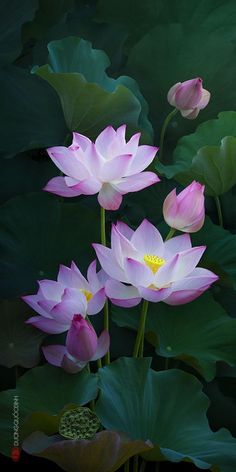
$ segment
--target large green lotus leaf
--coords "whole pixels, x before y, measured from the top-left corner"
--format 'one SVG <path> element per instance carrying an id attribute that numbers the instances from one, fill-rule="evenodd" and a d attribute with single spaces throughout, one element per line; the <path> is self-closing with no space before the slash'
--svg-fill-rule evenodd
<path id="1" fill-rule="evenodd" d="M 125 122 L 135 127 L 140 125 L 151 135 L 152 127 L 147 118 L 148 107 L 146 102 L 142 96 L 135 81 L 131 77 L 122 76 L 115 80 L 107 76 L 106 70 L 110 63 L 106 54 L 100 50 L 92 49 L 91 43 L 76 37 L 69 37 L 62 40 L 54 41 L 48 44 L 49 54 L 48 65 L 33 69 L 39 75 L 49 82 L 57 91 L 61 100 L 67 124 L 70 130 L 79 130 L 88 133 L 92 137 L 108 123 L 116 125 Z M 95 119 L 95 115 L 101 115 L 99 120 Z"/>
<path id="2" fill-rule="evenodd" d="M 232 105 L 236 100 L 236 90 L 229 86 L 226 93 L 222 93 L 225 89 L 227 83 L 231 85 L 236 73 L 236 65 L 234 60 L 235 52 L 235 47 L 232 42 L 224 38 L 224 31 L 209 32 L 198 24 L 196 29 L 188 30 L 182 24 L 176 24 L 158 25 L 145 35 L 130 51 L 126 71 L 138 81 L 142 92 L 149 103 L 151 120 L 157 134 L 157 144 L 160 138 L 160 132 L 164 119 L 172 109 L 167 101 L 167 93 L 170 87 L 174 84 L 191 78 L 201 76 L 204 80 L 204 87 L 210 91 L 212 95 L 209 105 L 201 112 L 196 120 L 183 119 L 178 113 L 167 130 L 164 152 L 164 162 L 166 162 L 166 155 L 180 137 L 194 130 L 197 124 L 207 119 L 215 117 L 221 110 L 232 110 Z M 217 50 L 217 62 L 215 58 L 215 50 Z"/>
<path id="3" fill-rule="evenodd" d="M 146 328 L 147 339 L 156 346 L 156 352 L 161 356 L 168 358 L 174 357 L 182 360 L 192 366 L 203 376 L 209 381 L 215 376 L 216 366 L 216 361 L 224 361 L 228 363 L 232 366 L 236 364 L 236 320 L 229 317 L 221 306 L 215 302 L 211 294 L 208 292 L 195 301 L 185 305 L 177 306 L 170 306 L 164 303 L 150 304 L 148 314 Z M 128 310 L 113 308 L 113 320 L 120 326 L 128 327 L 137 330 L 139 319 L 139 315 L 137 315 L 137 309 Z"/>
<path id="4" fill-rule="evenodd" d="M 207 146 L 200 149 L 195 157 L 193 158 L 192 165 L 189 172 L 188 183 L 190 183 L 193 178 L 205 185 L 207 195 L 218 196 L 230 190 L 236 183 L 236 138 L 232 137 L 225 137 L 221 142 L 221 146 Z M 185 175 L 184 177 L 185 182 L 186 184 Z"/>
<path id="5" fill-rule="evenodd" d="M 195 175 L 196 169 L 194 163 L 198 164 L 199 159 L 202 165 L 206 152 L 208 157 L 207 161 L 209 162 L 209 156 L 212 152 L 212 160 L 215 154 L 214 151 L 214 146 L 218 146 L 219 150 L 215 149 L 217 155 L 220 151 L 224 153 L 224 142 L 222 143 L 223 138 L 227 136 L 236 137 L 236 112 L 232 111 L 228 111 L 219 113 L 218 118 L 204 122 L 198 126 L 195 132 L 189 135 L 182 137 L 179 141 L 173 155 L 173 164 L 165 166 L 158 161 L 156 166 L 158 170 L 169 178 L 173 177 L 180 182 L 184 184 L 187 184 L 195 178 L 199 178 L 199 175 Z M 211 170 L 212 176 L 217 170 L 213 163 Z M 230 167 L 230 154 L 227 158 L 228 167 Z M 208 184 L 205 177 L 204 183 Z M 198 158 L 198 153 L 200 150 L 200 155 Z M 207 176 L 210 178 L 209 171 Z M 233 175 L 236 174 L 234 170 Z"/>
<path id="6" fill-rule="evenodd" d="M 208 424 L 206 413 L 209 402 L 203 393 L 201 384 L 195 377 L 179 370 L 160 371 L 156 372 L 149 368 L 151 360 L 147 358 L 142 359 L 122 358 L 99 370 L 101 394 L 96 405 L 96 411 L 103 425 L 109 429 L 115 428 L 128 434 L 131 439 L 151 440 L 155 448 L 143 454 L 147 460 L 191 461 L 199 468 L 206 469 L 214 465 L 221 466 L 223 471 L 225 466 L 236 466 L 236 455 L 235 440 L 228 431 L 223 429 L 219 432 L 213 433 Z"/>
<path id="7" fill-rule="evenodd" d="M 187 0 L 151 0 L 146 0 L 145 4 L 142 0 L 99 0 L 97 8 L 97 17 L 99 21 L 106 21 L 113 24 L 117 24 L 125 26 L 129 35 L 128 45 L 134 43 L 153 27 L 159 24 L 174 23 L 174 22 L 183 24 L 185 29 L 192 30 L 200 25 L 204 27 L 208 32 L 224 29 L 224 33 L 231 39 L 235 37 L 235 30 L 236 12 L 234 0 L 226 2 L 222 0 L 191 0 L 191 3 Z"/>
<path id="8" fill-rule="evenodd" d="M 227 428 L 235 438 L 236 436 L 236 424 L 235 420 L 236 414 L 236 398 L 235 383 L 235 379 L 230 378 L 226 377 L 222 378 L 217 377 L 213 381 L 209 383 L 205 386 L 204 391 L 210 399 L 210 406 L 207 413 L 211 428 L 215 431 L 223 427 Z M 231 395 L 226 395 L 224 391 L 225 386 L 230 388 L 229 393 Z M 234 383 L 234 392 L 233 390 L 232 380 Z"/>
<path id="9" fill-rule="evenodd" d="M 0 302 L 0 318 L 1 322 L 0 341 L 0 364 L 9 368 L 16 366 L 22 366 L 28 368 L 35 366 L 39 361 L 40 358 L 39 353 L 40 345 L 46 336 L 46 334 L 25 323 L 29 316 L 32 315 L 32 311 L 22 302 L 18 300 L 15 301 L 4 300 Z"/>
<path id="10" fill-rule="evenodd" d="M 1 429 L 1 450 L 4 454 L 9 455 L 12 447 L 12 413 L 14 397 L 18 396 L 19 408 L 19 424 L 20 430 L 26 417 L 31 413 L 35 411 L 47 412 L 52 414 L 56 414 L 62 410 L 64 406 L 70 403 L 74 403 L 77 405 L 84 405 L 97 396 L 97 378 L 95 374 L 90 374 L 84 370 L 77 374 L 72 375 L 67 373 L 62 369 L 54 367 L 47 364 L 43 366 L 34 368 L 25 374 L 18 380 L 16 389 L 4 391 L 0 393 Z"/>
<path id="11" fill-rule="evenodd" d="M 193 246 L 202 245 L 206 245 L 207 247 L 202 259 L 200 265 L 210 269 L 217 273 L 220 278 L 217 283 L 221 285 L 236 288 L 236 235 L 235 235 L 219 226 L 212 223 L 210 219 L 207 216 L 203 228 L 198 232 L 191 235 Z"/>
<path id="12" fill-rule="evenodd" d="M 19 154 L 9 159 L 2 159 L 1 162 L 0 185 L 0 200 L 1 204 L 5 202 L 11 198 L 21 194 L 21 195 L 26 193 L 40 191 L 44 187 L 45 183 L 58 174 L 58 169 L 47 156 L 44 150 L 30 151 Z"/>
<path id="13" fill-rule="evenodd" d="M 34 19 L 26 24 L 23 29 L 23 38 L 24 42 L 33 38 L 41 39 L 46 35 L 48 30 L 54 25 L 58 23 L 63 25 L 63 20 L 67 13 L 72 8 L 74 4 L 74 0 L 50 0 L 50 2 L 47 0 L 38 0 L 39 5 L 35 15 Z"/>
<path id="14" fill-rule="evenodd" d="M 28 21 L 32 20 L 33 17 L 38 6 L 38 0 L 25 0 L 24 2 L 20 2 L 17 0 L 11 0 L 11 3 L 7 0 L 1 0 L 0 5 L 0 65 L 7 64 L 11 63 L 18 56 L 21 51 L 22 47 L 21 40 L 21 29 L 23 24 Z"/>
<path id="15" fill-rule="evenodd" d="M 44 434 L 39 432 L 35 432 L 24 441 L 23 448 L 27 453 L 46 458 L 56 463 L 64 470 L 68 472 L 114 472 L 127 460 L 132 456 L 140 453 L 151 448 L 151 446 L 140 440 L 130 440 L 119 433 L 114 431 L 103 431 L 96 434 L 93 440 L 63 440 L 58 436 L 53 436 L 49 437 Z"/>
<path id="16" fill-rule="evenodd" d="M 0 84 L 1 117 L 0 154 L 6 156 L 10 156 L 27 149 L 31 149 L 62 144 L 68 132 L 64 119 L 63 114 L 58 97 L 52 88 L 40 78 L 31 74 L 26 70 L 11 66 L 1 71 Z"/>
<path id="17" fill-rule="evenodd" d="M 78 203 L 63 203 L 63 199 L 41 192 L 13 198 L 0 208 L 0 245 L 2 254 L 0 267 L 1 279 L 1 296 L 9 298 L 29 293 L 37 289 L 37 280 L 44 278 L 55 278 L 61 263 L 70 265 L 73 259 L 82 270 L 87 270 L 88 265 L 94 258 L 94 253 L 91 246 L 92 242 L 100 240 L 99 230 L 100 226 L 99 208 L 95 206 L 95 210 L 82 203 L 80 198 Z"/>

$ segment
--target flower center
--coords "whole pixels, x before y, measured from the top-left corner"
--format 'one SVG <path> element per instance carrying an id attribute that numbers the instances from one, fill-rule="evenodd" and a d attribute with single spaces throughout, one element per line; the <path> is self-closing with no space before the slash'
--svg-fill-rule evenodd
<path id="1" fill-rule="evenodd" d="M 159 257 L 155 255 L 146 254 L 145 256 L 144 254 L 144 261 L 148 267 L 152 270 L 154 274 L 158 271 L 159 268 L 163 266 L 166 262 L 165 259 Z"/>
<path id="2" fill-rule="evenodd" d="M 88 303 L 92 298 L 93 296 L 92 292 L 89 291 L 85 289 L 80 289 L 80 290 L 85 296 L 87 300 Z"/>

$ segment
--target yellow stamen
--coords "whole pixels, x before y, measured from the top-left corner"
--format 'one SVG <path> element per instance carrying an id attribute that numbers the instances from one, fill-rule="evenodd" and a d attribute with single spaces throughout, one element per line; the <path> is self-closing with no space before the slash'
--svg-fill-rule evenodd
<path id="1" fill-rule="evenodd" d="M 92 298 L 93 296 L 92 292 L 89 291 L 85 289 L 80 289 L 80 290 L 85 296 L 87 300 L 88 303 Z"/>
<path id="2" fill-rule="evenodd" d="M 165 259 L 159 257 L 155 255 L 146 254 L 144 257 L 144 260 L 146 264 L 153 272 L 155 274 L 159 268 L 163 266 L 166 262 Z"/>

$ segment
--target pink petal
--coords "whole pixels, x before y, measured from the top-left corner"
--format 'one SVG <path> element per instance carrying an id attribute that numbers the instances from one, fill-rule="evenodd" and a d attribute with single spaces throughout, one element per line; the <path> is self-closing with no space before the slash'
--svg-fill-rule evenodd
<path id="1" fill-rule="evenodd" d="M 175 106 L 175 94 L 179 87 L 180 87 L 181 83 L 181 82 L 174 84 L 169 90 L 167 95 L 167 99 L 170 104 L 170 105 Z"/>
<path id="2" fill-rule="evenodd" d="M 143 146 L 139 146 L 136 153 L 133 157 L 132 162 L 131 160 L 127 173 L 126 171 L 126 176 L 131 176 L 129 175 L 137 174 L 141 172 L 148 167 L 153 160 L 159 148 L 155 147 L 146 145 L 141 145 Z"/>
<path id="3" fill-rule="evenodd" d="M 97 263 L 96 258 L 95 260 L 91 262 L 88 268 L 87 273 L 87 277 L 90 289 L 90 291 L 92 291 L 94 293 L 100 289 L 101 287 L 100 282 L 97 275 L 96 269 Z"/>
<path id="4" fill-rule="evenodd" d="M 117 137 L 120 142 L 120 145 L 123 146 L 126 144 L 125 138 L 126 130 L 126 124 L 121 125 L 118 129 L 117 128 L 116 135 Z"/>
<path id="5" fill-rule="evenodd" d="M 65 179 L 64 177 L 54 177 L 49 181 L 43 189 L 45 191 L 56 194 L 57 195 L 65 197 L 75 197 L 81 195 L 81 191 L 75 188 L 76 186 L 72 187 L 68 187 L 66 184 Z"/>
<path id="6" fill-rule="evenodd" d="M 111 277 L 117 280 L 119 280 L 125 282 L 127 281 L 125 274 L 121 267 L 118 264 L 115 258 L 111 249 L 99 244 L 94 244 L 92 245 L 96 253 L 98 259 L 102 267 L 107 274 Z"/>
<path id="7" fill-rule="evenodd" d="M 124 262 L 124 269 L 128 280 L 130 284 L 134 285 L 135 287 L 142 286 L 148 286 L 152 284 L 153 282 L 154 275 L 150 269 L 143 263 L 143 264 L 133 259 L 129 258 L 127 258 Z"/>
<path id="8" fill-rule="evenodd" d="M 23 296 L 21 297 L 23 301 L 27 303 L 31 308 L 41 315 L 46 317 L 48 318 L 52 318 L 50 314 L 38 304 L 39 300 L 39 299 L 38 295 L 29 295 L 27 296 Z M 55 305 L 55 302 L 54 303 Z"/>
<path id="9" fill-rule="evenodd" d="M 62 345 L 50 345 L 46 346 L 43 346 L 42 349 L 44 355 L 47 361 L 52 365 L 59 367 L 61 366 L 63 358 L 66 353 L 66 347 Z"/>
<path id="10" fill-rule="evenodd" d="M 94 361 L 103 357 L 107 352 L 109 348 L 110 344 L 110 337 L 108 331 L 104 330 L 100 335 L 97 341 L 97 348 L 93 357 L 89 360 Z"/>
<path id="11" fill-rule="evenodd" d="M 165 299 L 164 302 L 170 305 L 179 305 L 188 303 L 194 300 L 203 294 L 210 286 L 211 285 L 206 285 L 206 286 L 200 289 L 192 290 L 183 290 L 172 292 L 170 296 Z"/>
<path id="12" fill-rule="evenodd" d="M 191 249 L 192 245 L 191 244 L 191 239 L 189 235 L 190 234 L 182 234 L 184 235 L 177 236 L 170 239 L 164 243 L 164 258 L 169 258 L 175 255 L 180 252 L 187 250 L 187 249 Z"/>
<path id="13" fill-rule="evenodd" d="M 58 282 L 66 287 L 73 287 L 72 276 L 72 272 L 70 268 L 61 264 L 59 268 L 59 271 L 57 279 Z"/>
<path id="14" fill-rule="evenodd" d="M 113 304 L 124 307 L 131 307 L 135 306 L 139 304 L 141 300 L 141 298 L 138 291 L 135 287 L 125 285 L 117 281 L 113 280 L 109 280 L 106 284 L 105 291 L 106 289 L 106 294 Z"/>
<path id="15" fill-rule="evenodd" d="M 121 221 L 119 221 L 116 223 L 116 227 L 119 232 L 129 240 L 130 240 L 134 232 L 134 230 L 132 229 L 126 224 Z"/>
<path id="16" fill-rule="evenodd" d="M 151 302 L 159 302 L 165 300 L 166 297 L 170 294 L 172 290 L 169 288 L 162 288 L 157 290 L 149 288 L 142 287 L 138 287 L 139 293 L 142 298 Z"/>
<path id="17" fill-rule="evenodd" d="M 120 265 L 123 266 L 123 262 L 125 258 L 129 257 L 134 259 L 139 258 L 139 254 L 137 250 L 136 250 L 131 242 L 124 236 L 120 233 L 115 225 L 112 226 L 111 237 L 111 244 L 112 250 L 115 256 L 117 261 L 119 261 Z"/>
<path id="18" fill-rule="evenodd" d="M 125 146 L 124 150 L 125 150 L 126 153 L 135 154 L 136 154 L 137 150 L 138 150 L 138 146 L 141 134 L 142 133 L 138 132 L 130 138 L 130 139 Z"/>
<path id="19" fill-rule="evenodd" d="M 143 255 L 148 254 L 152 255 L 156 255 L 161 258 L 164 250 L 164 246 L 162 237 L 158 230 L 147 220 L 145 218 L 143 221 L 133 234 L 131 238 L 131 242 L 136 249 Z"/>
<path id="20" fill-rule="evenodd" d="M 75 263 L 72 260 L 71 267 L 71 268 L 73 276 L 73 283 L 74 287 L 79 289 L 83 288 L 84 289 L 89 290 L 89 285 L 87 281 Z"/>
<path id="21" fill-rule="evenodd" d="M 75 132 L 73 132 L 73 138 L 72 145 L 69 147 L 72 148 L 74 150 L 77 148 L 81 148 L 84 152 L 87 148 L 91 143 L 90 139 L 83 135 L 79 133 Z"/>
<path id="22" fill-rule="evenodd" d="M 60 283 L 56 281 L 44 279 L 44 280 L 39 281 L 39 285 L 42 293 L 45 298 L 49 300 L 55 300 L 55 303 L 59 301 L 60 301 L 64 291 L 64 286 Z"/>
<path id="23" fill-rule="evenodd" d="M 95 331 L 91 324 L 87 321 L 82 318 L 80 314 L 73 317 L 72 323 L 66 337 L 66 345 L 68 353 L 77 359 L 83 361 L 87 362 L 92 358 L 96 351 L 97 347 L 97 336 Z"/>
<path id="24" fill-rule="evenodd" d="M 57 167 L 65 174 L 78 180 L 82 180 L 88 177 L 89 173 L 85 167 L 72 151 L 65 147 L 61 146 L 62 147 L 54 147 L 47 149 L 48 154 Z"/>
<path id="25" fill-rule="evenodd" d="M 87 362 L 78 361 L 71 356 L 70 356 L 67 352 L 63 358 L 61 367 L 67 372 L 73 374 L 74 374 L 82 370 L 87 364 Z"/>
<path id="26" fill-rule="evenodd" d="M 87 314 L 90 315 L 94 315 L 100 312 L 103 308 L 106 300 L 105 289 L 106 288 L 101 288 L 98 292 L 94 294 L 90 301 L 88 303 Z"/>
<path id="27" fill-rule="evenodd" d="M 141 172 L 141 173 L 127 177 L 125 177 L 122 179 L 113 183 L 114 188 L 118 191 L 124 195 L 125 194 L 131 192 L 135 192 L 143 189 L 160 181 L 159 177 L 154 173 L 152 172 Z"/>
<path id="28" fill-rule="evenodd" d="M 96 179 L 100 179 L 101 171 L 105 161 L 101 154 L 100 155 L 97 151 L 95 144 L 91 142 L 89 146 L 87 147 L 84 158 L 84 165 L 88 168 L 90 172 Z"/>
<path id="29" fill-rule="evenodd" d="M 132 155 L 131 154 L 127 154 L 125 155 L 119 155 L 107 161 L 103 166 L 101 170 L 100 176 L 102 180 L 104 183 L 108 183 L 114 180 L 120 179 L 121 178 L 125 175 L 130 163 L 132 159 Z"/>
<path id="30" fill-rule="evenodd" d="M 177 200 L 176 189 L 173 189 L 167 196 L 164 201 L 163 204 L 163 215 L 165 220 L 170 227 L 174 227 L 174 223 L 176 216 L 178 213 L 178 204 Z"/>
<path id="31" fill-rule="evenodd" d="M 204 109 L 208 104 L 211 96 L 210 92 L 205 89 L 202 89 L 202 96 L 200 102 L 198 104 L 198 108 L 200 109 Z"/>
<path id="32" fill-rule="evenodd" d="M 199 107 L 195 107 L 197 108 L 186 110 L 180 110 L 181 115 L 185 118 L 190 119 L 195 119 L 198 115 L 200 111 L 200 108 Z"/>
<path id="33" fill-rule="evenodd" d="M 109 126 L 106 128 L 100 133 L 95 142 L 95 145 L 97 149 L 102 156 L 106 156 L 108 147 L 112 140 L 115 139 L 116 135 L 116 133 L 112 126 Z"/>
<path id="34" fill-rule="evenodd" d="M 105 209 L 110 210 L 116 210 L 119 208 L 122 201 L 122 195 L 112 186 L 108 183 L 104 183 L 98 195 L 98 201 L 101 206 Z"/>
<path id="35" fill-rule="evenodd" d="M 184 81 L 177 89 L 175 93 L 175 101 L 177 108 L 182 110 L 186 110 L 197 107 L 201 99 L 202 93 L 202 79 L 198 78 L 197 78 L 186 81 Z"/>
<path id="36" fill-rule="evenodd" d="M 79 290 L 71 288 L 66 288 L 61 302 L 56 305 L 51 311 L 51 313 L 55 318 L 59 322 L 66 322 L 70 321 L 75 314 L 80 314 L 84 316 L 86 315 L 87 307 L 87 301 L 85 295 Z"/>
<path id="37" fill-rule="evenodd" d="M 92 195 L 98 193 L 101 188 L 102 185 L 100 181 L 93 177 L 90 177 L 86 179 L 81 181 L 72 187 L 74 191 L 75 190 L 80 192 L 80 194 L 88 195 Z M 71 188 L 70 186 L 71 178 L 65 177 L 65 181 L 67 185 Z"/>
<path id="38" fill-rule="evenodd" d="M 38 316 L 36 317 L 32 317 L 26 321 L 26 324 L 30 324 L 43 331 L 49 333 L 53 334 L 57 334 L 62 333 L 68 329 L 68 324 L 62 324 L 52 319 L 45 318 L 42 316 Z"/>
<path id="39" fill-rule="evenodd" d="M 166 262 L 167 263 L 160 268 L 155 275 L 155 286 L 160 287 L 160 288 L 172 282 L 178 281 L 190 274 L 195 268 L 206 248 L 205 246 L 198 246 L 179 253 L 171 259 Z"/>

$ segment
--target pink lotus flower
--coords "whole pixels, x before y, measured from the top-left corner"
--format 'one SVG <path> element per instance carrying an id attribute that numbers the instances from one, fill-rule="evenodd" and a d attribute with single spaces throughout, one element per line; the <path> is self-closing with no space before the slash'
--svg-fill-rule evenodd
<path id="1" fill-rule="evenodd" d="M 111 249 L 98 244 L 93 245 L 101 265 L 108 275 L 114 279 L 107 281 L 105 288 L 107 295 L 114 304 L 126 307 L 136 306 L 142 298 L 154 302 L 163 301 L 168 304 L 173 305 L 188 303 L 201 295 L 218 277 L 207 269 L 196 267 L 205 249 L 206 246 L 192 247 L 189 234 L 180 235 L 164 242 L 158 230 L 145 219 L 140 226 L 134 231 L 122 222 L 112 227 L 111 242 Z"/>
<path id="2" fill-rule="evenodd" d="M 139 146 L 140 133 L 135 134 L 126 144 L 125 138 L 126 126 L 122 125 L 115 131 L 111 125 L 103 130 L 97 138 L 95 144 L 86 137 L 78 133 L 73 133 L 73 143 L 67 148 L 62 146 L 49 148 L 47 151 L 52 160 L 56 165 L 66 176 L 64 177 L 56 177 L 50 180 L 45 187 L 44 190 L 66 197 L 72 197 L 82 195 L 87 195 L 98 194 L 98 200 L 100 205 L 107 210 L 115 210 L 119 208 L 124 194 L 141 190 L 159 181 L 160 180 L 154 172 L 142 172 L 152 162 L 157 151 L 156 147 L 145 145 Z"/>
<path id="3" fill-rule="evenodd" d="M 200 110 L 205 108 L 210 100 L 210 93 L 202 87 L 202 78 L 194 78 L 196 79 L 189 80 L 182 83 L 180 82 L 171 87 L 168 93 L 167 98 L 169 103 L 180 111 L 183 117 L 190 119 L 195 119 L 198 115 Z"/>
<path id="4" fill-rule="evenodd" d="M 66 346 L 60 345 L 54 345 L 44 346 L 42 349 L 46 360 L 52 365 L 64 368 L 68 372 L 75 373 L 83 369 L 88 362 L 96 360 L 103 357 L 109 349 L 110 339 L 109 334 L 105 329 L 98 338 L 94 329 L 90 323 L 84 319 L 82 315 L 74 315 L 71 324 L 70 328 L 67 334 L 66 342 Z"/>
<path id="5" fill-rule="evenodd" d="M 164 201 L 163 210 L 164 219 L 169 226 L 180 231 L 191 233 L 196 232 L 201 229 L 204 223 L 205 217 L 204 194 L 204 185 L 194 181 L 177 196 L 175 189 L 169 193 Z"/>
<path id="6" fill-rule="evenodd" d="M 87 281 L 82 274 L 74 262 L 71 263 L 71 269 L 61 264 L 58 275 L 57 281 L 49 280 L 43 280 L 39 281 L 39 289 L 36 295 L 30 295 L 22 297 L 24 301 L 34 309 L 40 316 L 31 317 L 26 322 L 48 333 L 61 333 L 69 329 L 74 315 L 78 313 L 82 314 L 83 316 L 96 314 L 101 311 L 105 303 L 106 297 L 104 288 L 107 277 L 106 273 L 102 270 L 96 273 L 96 259 L 90 265 L 87 272 Z"/>

